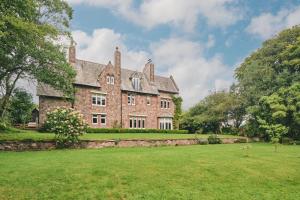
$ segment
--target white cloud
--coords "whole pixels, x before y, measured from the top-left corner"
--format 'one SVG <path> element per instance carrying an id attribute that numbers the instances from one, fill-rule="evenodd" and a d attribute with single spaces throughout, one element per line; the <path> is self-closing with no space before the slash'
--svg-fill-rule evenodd
<path id="1" fill-rule="evenodd" d="M 263 39 L 267 39 L 275 35 L 282 30 L 286 28 L 289 28 L 295 25 L 300 24 L 300 6 L 294 8 L 289 10 L 285 9 L 283 9 L 279 11 L 274 15 L 270 13 L 263 13 L 259 16 L 252 18 L 250 23 L 246 30 L 248 33 L 259 36 Z"/>
<path id="2" fill-rule="evenodd" d="M 141 71 L 148 58 L 151 57 L 155 64 L 155 73 L 167 76 L 172 75 L 176 81 L 180 89 L 180 95 L 182 95 L 184 99 L 183 107 L 186 109 L 193 105 L 208 94 L 210 90 L 219 90 L 224 89 L 229 86 L 232 81 L 232 70 L 222 63 L 222 57 L 217 55 L 210 59 L 206 59 L 203 55 L 202 51 L 206 48 L 206 44 L 201 44 L 183 38 L 173 37 L 152 43 L 149 48 L 149 52 L 132 50 L 127 47 L 124 42 L 124 36 L 109 29 L 96 29 L 91 36 L 81 31 L 74 31 L 73 36 L 77 44 L 77 56 L 82 59 L 94 61 L 106 64 L 108 60 L 112 60 L 115 46 L 119 46 L 122 54 L 122 66 L 127 68 L 136 69 Z"/>
<path id="3" fill-rule="evenodd" d="M 109 60 L 113 62 L 113 55 L 116 45 L 120 48 L 122 52 L 122 65 L 127 68 L 134 69 L 140 69 L 146 63 L 149 56 L 147 52 L 143 51 L 134 51 L 128 50 L 124 43 L 124 38 L 121 34 L 117 33 L 110 29 L 97 29 L 93 31 L 92 35 L 88 35 L 88 34 L 82 31 L 78 30 L 72 32 L 73 37 L 77 44 L 77 56 L 78 58 L 101 63 L 107 64 Z"/>
<path id="4" fill-rule="evenodd" d="M 151 0 L 143 1 L 137 8 L 133 6 L 133 0 L 118 0 L 114 1 L 106 0 L 68 0 L 68 2 L 74 5 L 79 4 L 87 4 L 85 5 L 104 7 L 110 9 L 115 13 L 143 27 L 150 29 L 158 25 L 167 24 L 182 28 L 186 31 L 193 31 L 199 19 L 199 16 L 205 19 L 206 23 L 211 26 L 222 27 L 226 27 L 234 24 L 242 18 L 242 12 L 237 8 L 236 3 L 239 0 L 212 0 L 208 1 L 190 0 L 177 0 L 176 3 L 172 0 Z"/>
<path id="5" fill-rule="evenodd" d="M 180 38 L 170 38 L 154 43 L 151 47 L 151 49 L 156 66 L 162 70 L 163 70 L 165 75 L 173 75 L 180 89 L 180 93 L 184 99 L 183 106 L 185 109 L 190 107 L 209 94 L 209 91 L 214 90 L 222 90 L 228 88 L 232 81 L 232 71 L 230 68 L 223 64 L 221 57 L 217 55 L 210 59 L 206 59 L 202 54 L 203 47 L 201 44 Z"/>

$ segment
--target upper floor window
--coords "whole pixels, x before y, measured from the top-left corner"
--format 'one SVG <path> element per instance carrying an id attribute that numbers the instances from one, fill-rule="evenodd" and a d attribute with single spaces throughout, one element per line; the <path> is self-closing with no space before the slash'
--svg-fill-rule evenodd
<path id="1" fill-rule="evenodd" d="M 128 105 L 135 105 L 135 95 L 133 94 L 128 94 Z"/>
<path id="2" fill-rule="evenodd" d="M 161 99 L 161 108 L 167 109 L 170 108 L 170 100 L 165 99 Z"/>
<path id="3" fill-rule="evenodd" d="M 107 84 L 111 84 L 114 85 L 114 76 L 109 75 L 106 77 L 107 83 Z"/>
<path id="4" fill-rule="evenodd" d="M 106 106 L 106 95 L 99 94 L 95 94 L 93 95 L 92 96 L 92 105 L 102 106 Z"/>
<path id="5" fill-rule="evenodd" d="M 140 78 L 136 77 L 133 77 L 132 79 L 132 83 L 134 90 L 140 90 L 141 86 L 140 88 Z"/>

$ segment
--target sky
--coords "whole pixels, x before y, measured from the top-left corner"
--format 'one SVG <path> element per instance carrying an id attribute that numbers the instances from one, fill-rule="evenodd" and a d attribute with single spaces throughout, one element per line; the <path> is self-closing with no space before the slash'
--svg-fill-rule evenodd
<path id="1" fill-rule="evenodd" d="M 213 91 L 228 89 L 234 81 L 234 71 L 245 58 L 262 45 L 263 41 L 272 37 L 282 30 L 300 24 L 300 0 L 163 0 L 146 0 L 142 1 L 132 0 L 67 0 L 73 8 L 74 14 L 71 24 L 72 35 L 77 44 L 77 58 L 106 64 L 113 59 L 113 53 L 116 46 L 120 48 L 122 55 L 122 68 L 141 70 L 150 57 L 155 65 L 155 73 L 159 75 L 168 76 L 172 74 L 180 90 L 180 94 L 183 98 L 183 108 L 188 109 Z"/>

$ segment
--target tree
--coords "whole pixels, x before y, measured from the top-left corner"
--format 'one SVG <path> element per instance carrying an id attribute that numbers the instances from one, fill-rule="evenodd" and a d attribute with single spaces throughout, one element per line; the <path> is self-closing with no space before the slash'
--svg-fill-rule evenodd
<path id="1" fill-rule="evenodd" d="M 300 82 L 300 26 L 296 26 L 294 27 L 283 31 L 275 37 L 264 42 L 261 48 L 253 53 L 236 69 L 235 74 L 236 78 L 238 81 L 237 87 L 245 103 L 245 107 L 248 114 L 248 127 L 250 127 L 249 132 L 259 135 L 262 131 L 267 137 L 267 129 L 261 127 L 263 123 L 260 113 L 262 104 L 267 105 L 267 101 L 275 100 L 278 93 L 281 89 L 288 88 L 294 84 Z M 290 121 L 285 123 L 285 127 L 289 129 L 289 134 L 291 134 L 290 126 L 294 126 L 294 122 Z M 272 109 L 263 111 L 271 117 Z M 270 129 L 274 130 L 274 127 L 280 127 L 274 125 L 282 123 L 272 122 L 273 126 Z M 278 103 L 281 105 L 285 105 L 285 103 Z M 298 102 L 294 102 L 293 107 L 294 105 Z"/>
<path id="2" fill-rule="evenodd" d="M 242 106 L 242 100 L 239 96 L 239 94 L 234 92 L 233 88 L 231 92 L 224 92 L 226 91 L 216 92 L 211 94 L 206 97 L 196 105 L 193 107 L 184 115 L 183 120 L 181 127 L 190 131 L 191 132 L 199 131 L 208 133 L 206 132 L 222 133 L 222 127 L 230 127 L 233 125 L 237 129 L 239 128 L 243 120 L 245 112 L 244 106 Z"/>
<path id="3" fill-rule="evenodd" d="M 286 88 L 282 87 L 279 91 L 274 93 L 269 96 L 263 96 L 260 100 L 255 115 L 257 116 L 260 127 L 265 130 L 268 135 L 269 139 L 276 138 L 280 139 L 284 135 L 294 138 L 300 138 L 300 83 L 296 83 L 291 86 Z"/>
<path id="4" fill-rule="evenodd" d="M 12 98 L 10 104 L 10 108 L 9 108 L 12 121 L 15 124 L 23 124 L 28 123 L 31 118 L 31 114 L 33 107 L 34 109 L 34 104 L 32 100 L 32 95 L 28 93 L 25 90 L 19 89 L 18 88 L 14 90 Z"/>
<path id="5" fill-rule="evenodd" d="M 3 0 L 0 4 L 0 86 L 3 93 L 0 102 L 0 117 L 3 117 L 7 109 L 9 100 L 15 87 L 16 83 L 19 79 L 35 79 L 36 81 L 50 85 L 56 89 L 63 91 L 66 96 L 70 96 L 73 92 L 72 83 L 76 73 L 66 60 L 62 45 L 56 42 L 62 37 L 70 37 L 69 29 L 69 22 L 72 17 L 72 10 L 66 2 L 62 0 Z"/>

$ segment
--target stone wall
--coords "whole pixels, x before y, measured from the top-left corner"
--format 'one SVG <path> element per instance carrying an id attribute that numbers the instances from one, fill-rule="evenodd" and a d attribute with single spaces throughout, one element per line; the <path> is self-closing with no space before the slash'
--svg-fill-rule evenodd
<path id="1" fill-rule="evenodd" d="M 148 147 L 171 146 L 178 146 L 189 145 L 204 144 L 208 144 L 207 139 L 202 138 L 200 139 L 140 139 L 118 140 L 90 140 L 82 141 L 78 144 L 71 148 L 79 148 L 96 149 L 110 147 Z M 37 150 L 47 150 L 56 149 L 55 141 L 0 141 L 0 151 L 16 151 Z M 252 142 L 252 140 L 248 138 L 243 139 L 239 138 L 230 138 L 226 139 L 222 139 L 222 144 L 244 143 L 245 141 Z"/>

